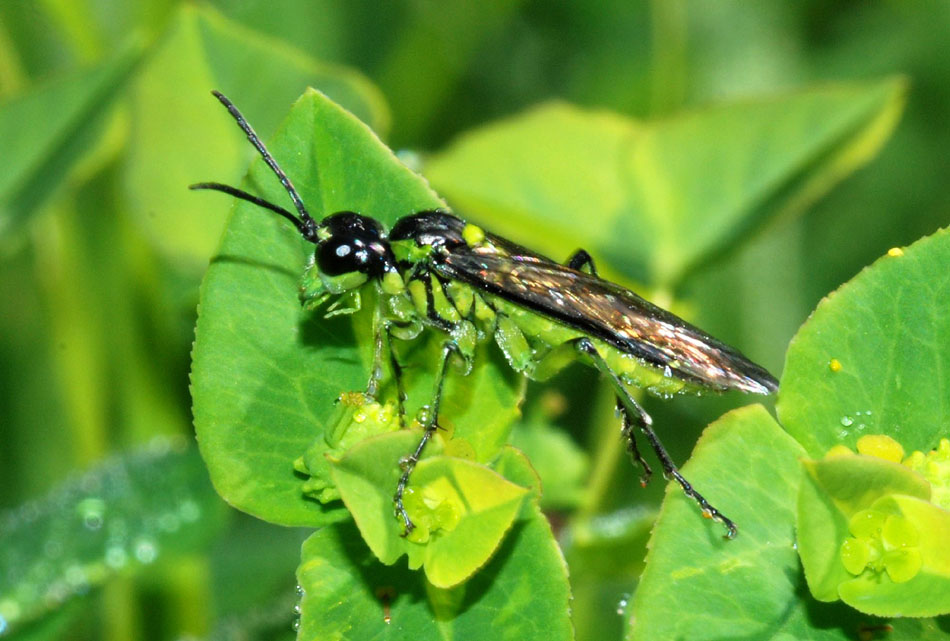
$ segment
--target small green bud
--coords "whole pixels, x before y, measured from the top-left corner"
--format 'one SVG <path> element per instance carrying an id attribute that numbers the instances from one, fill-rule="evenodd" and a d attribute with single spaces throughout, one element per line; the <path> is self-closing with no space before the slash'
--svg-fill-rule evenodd
<path id="1" fill-rule="evenodd" d="M 886 549 L 890 550 L 911 547 L 915 547 L 919 544 L 920 538 L 917 528 L 905 517 L 897 515 L 888 515 L 885 521 L 881 533 L 881 537 Z"/>
<path id="2" fill-rule="evenodd" d="M 848 537 L 842 544 L 840 550 L 840 556 L 846 570 L 851 574 L 856 576 L 862 573 L 870 561 L 871 552 L 869 542 L 865 539 L 859 539 L 852 537 Z"/>
<path id="3" fill-rule="evenodd" d="M 944 438 L 940 442 L 937 448 L 925 454 L 919 451 L 915 451 L 902 463 L 922 476 L 932 485 L 931 502 L 942 509 L 950 510 L 950 439 Z"/>
<path id="4" fill-rule="evenodd" d="M 864 538 L 879 538 L 881 534 L 887 515 L 879 511 L 871 509 L 866 509 L 858 512 L 853 515 L 849 522 L 849 530 L 855 537 Z"/>
<path id="5" fill-rule="evenodd" d="M 887 574 L 894 583 L 903 583 L 908 581 L 915 577 L 920 571 L 922 567 L 922 559 L 919 551 L 914 548 L 906 548 L 908 549 L 893 550 L 886 552 L 883 559 L 885 569 Z"/>

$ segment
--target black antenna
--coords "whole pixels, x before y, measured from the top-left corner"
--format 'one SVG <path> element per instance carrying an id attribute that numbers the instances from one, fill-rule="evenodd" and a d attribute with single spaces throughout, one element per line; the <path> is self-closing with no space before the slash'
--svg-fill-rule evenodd
<path id="1" fill-rule="evenodd" d="M 241 190 L 224 184 L 213 182 L 198 183 L 189 186 L 189 189 L 198 190 L 204 189 L 220 191 L 255 204 L 283 216 L 292 222 L 305 239 L 315 243 L 317 239 L 316 230 L 317 224 L 307 210 L 296 189 L 251 126 L 233 103 L 219 91 L 214 90 L 210 92 L 224 105 L 260 155 L 277 177 L 289 195 L 300 217 L 298 218 L 284 208 Z"/>

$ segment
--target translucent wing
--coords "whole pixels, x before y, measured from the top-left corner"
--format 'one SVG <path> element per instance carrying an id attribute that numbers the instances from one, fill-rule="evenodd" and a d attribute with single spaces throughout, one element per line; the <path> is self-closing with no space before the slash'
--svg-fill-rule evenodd
<path id="1" fill-rule="evenodd" d="M 560 264 L 498 237 L 489 236 L 486 242 L 473 249 L 465 245 L 456 246 L 436 259 L 437 268 L 446 275 L 469 283 L 537 313 L 576 328 L 648 363 L 661 369 L 668 367 L 677 377 L 717 390 L 733 389 L 767 395 L 777 390 L 777 382 L 767 371 L 752 362 L 739 352 L 671 313 L 656 306 L 621 286 Z"/>

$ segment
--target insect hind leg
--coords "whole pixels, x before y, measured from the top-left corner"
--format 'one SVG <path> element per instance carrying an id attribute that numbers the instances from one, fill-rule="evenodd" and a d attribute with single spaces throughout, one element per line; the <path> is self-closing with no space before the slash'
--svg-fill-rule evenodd
<path id="1" fill-rule="evenodd" d="M 641 468 L 643 472 L 640 478 L 640 483 L 642 487 L 646 487 L 652 476 L 652 469 L 640 453 L 634 431 L 634 424 L 624 406 L 623 402 L 619 396 L 616 399 L 616 412 L 622 417 L 622 425 L 621 434 L 627 441 L 627 450 L 632 462 Z"/>
<path id="2" fill-rule="evenodd" d="M 731 539 L 736 536 L 737 530 L 736 524 L 706 500 L 682 475 L 663 446 L 652 427 L 652 419 L 631 395 L 621 380 L 600 354 L 590 339 L 584 337 L 574 340 L 575 348 L 581 353 L 589 357 L 600 372 L 606 376 L 615 390 L 623 408 L 626 418 L 636 424 L 646 437 L 661 463 L 665 476 L 674 479 L 680 486 L 683 492 L 700 506 L 703 515 L 723 524 L 727 531 L 726 538 Z M 635 445 L 631 447 L 638 457 L 640 455 Z"/>
<path id="3" fill-rule="evenodd" d="M 439 370 L 436 377 L 434 395 L 424 427 L 424 433 L 414 452 L 400 461 L 402 472 L 393 499 L 394 508 L 396 516 L 402 519 L 404 526 L 403 536 L 407 536 L 416 528 L 403 505 L 403 497 L 411 475 L 422 454 L 427 443 L 439 427 L 437 419 L 444 381 L 450 357 L 453 352 L 458 352 L 459 348 L 452 341 L 444 344 Z"/>

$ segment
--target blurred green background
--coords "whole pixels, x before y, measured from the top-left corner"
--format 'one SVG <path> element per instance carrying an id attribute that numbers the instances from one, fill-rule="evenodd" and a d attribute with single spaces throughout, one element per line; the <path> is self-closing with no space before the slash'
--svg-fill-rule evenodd
<path id="1" fill-rule="evenodd" d="M 786 344 L 819 299 L 893 246 L 905 245 L 949 222 L 950 128 L 950 4 L 943 2 L 854 2 L 624 1 L 360 2 L 346 1 L 228 2 L 0 0 L 0 510 L 0 635 L 9 621 L 20 638 L 169 639 L 185 634 L 218 638 L 285 638 L 293 635 L 293 573 L 304 532 L 268 526 L 229 510 L 215 497 L 193 449 L 188 386 L 189 356 L 200 281 L 230 206 L 226 201 L 189 193 L 185 186 L 204 179 L 238 184 L 254 152 L 207 92 L 217 87 L 233 98 L 266 140 L 306 85 L 317 86 L 372 126 L 393 149 L 436 153 L 463 132 L 553 98 L 642 119 L 661 119 L 682 110 L 836 81 L 877 79 L 897 73 L 910 79 L 905 115 L 879 157 L 798 217 L 779 220 L 687 280 L 676 293 L 697 323 L 780 374 Z M 618 636 L 621 618 L 600 618 L 627 596 L 634 584 L 623 576 L 587 591 L 574 585 L 587 639 Z M 701 399 L 657 408 L 657 423 L 692 425 L 671 448 L 679 461 L 687 456 L 699 428 L 742 399 Z M 106 509 L 129 515 L 119 531 L 101 527 Z M 106 506 L 87 500 L 104 484 L 114 494 Z M 47 560 L 36 566 L 30 548 Z"/>

